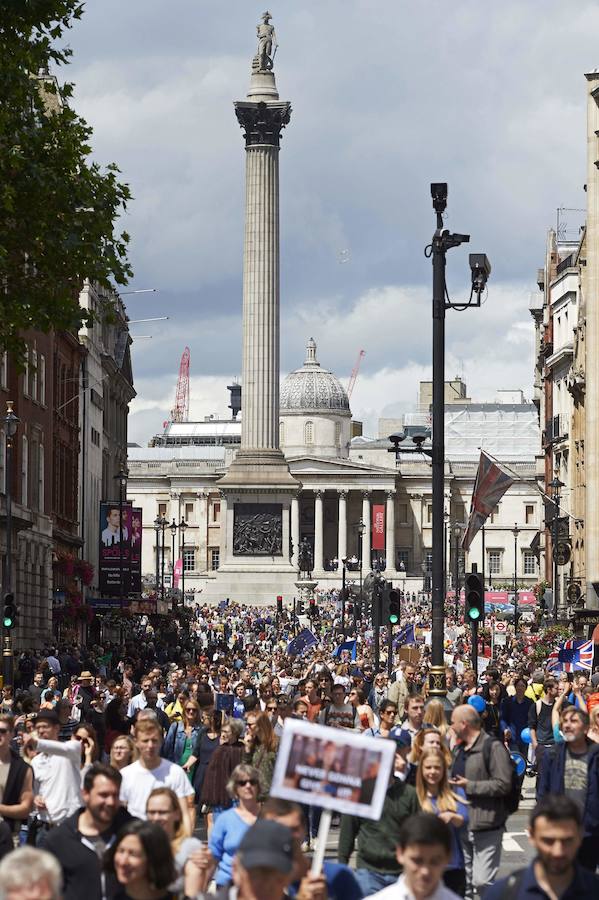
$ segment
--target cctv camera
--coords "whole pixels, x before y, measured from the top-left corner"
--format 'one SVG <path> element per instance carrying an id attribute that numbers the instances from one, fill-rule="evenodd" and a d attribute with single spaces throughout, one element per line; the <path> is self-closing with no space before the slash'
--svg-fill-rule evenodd
<path id="1" fill-rule="evenodd" d="M 436 212 L 441 213 L 446 209 L 448 192 L 447 183 L 431 183 L 431 196 L 433 200 L 433 206 Z"/>
<path id="2" fill-rule="evenodd" d="M 426 433 L 417 433 L 412 435 L 412 439 L 415 444 L 419 447 L 424 443 L 428 436 Z"/>
<path id="3" fill-rule="evenodd" d="M 405 432 L 399 432 L 391 435 L 388 438 L 391 443 L 396 445 L 404 441 L 406 437 Z"/>
<path id="4" fill-rule="evenodd" d="M 477 279 L 483 276 L 485 282 L 488 279 L 491 273 L 491 265 L 485 253 L 473 253 L 469 255 L 469 263 L 472 273 L 473 284 L 476 276 Z"/>

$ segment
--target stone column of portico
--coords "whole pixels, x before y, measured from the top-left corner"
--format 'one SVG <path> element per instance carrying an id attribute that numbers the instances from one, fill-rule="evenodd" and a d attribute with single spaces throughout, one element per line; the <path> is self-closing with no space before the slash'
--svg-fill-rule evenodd
<path id="1" fill-rule="evenodd" d="M 362 569 L 365 574 L 371 570 L 371 506 L 370 504 L 371 492 L 367 490 L 363 492 L 362 507 L 362 521 L 365 527 L 362 542 Z"/>
<path id="2" fill-rule="evenodd" d="M 320 490 L 315 490 L 315 506 L 314 525 L 315 529 L 314 542 L 314 572 L 322 572 L 324 568 L 324 549 L 323 520 L 323 492 Z"/>
<path id="3" fill-rule="evenodd" d="M 294 569 L 298 568 L 300 536 L 300 524 L 299 495 L 293 495 L 291 501 L 291 537 L 293 549 L 291 563 Z"/>
<path id="4" fill-rule="evenodd" d="M 201 491 L 197 493 L 198 501 L 198 556 L 197 567 L 198 571 L 204 572 L 209 566 L 207 555 L 208 523 L 208 495 L 206 491 Z M 221 515 L 220 522 L 222 535 L 223 522 L 222 509 L 222 500 L 221 503 Z M 185 536 L 189 536 L 189 531 L 187 531 Z"/>
<path id="5" fill-rule="evenodd" d="M 395 560 L 395 491 L 386 491 L 386 537 L 385 548 L 386 562 L 386 571 L 390 571 L 395 570 L 396 565 Z"/>
<path id="6" fill-rule="evenodd" d="M 227 560 L 228 548 L 228 538 L 229 522 L 227 496 L 224 492 L 221 493 L 220 528 L 220 564 L 222 565 L 223 561 Z M 207 564 L 209 568 L 210 564 L 208 560 Z"/>
<path id="7" fill-rule="evenodd" d="M 347 558 L 347 490 L 338 490 L 338 550 L 337 554 L 339 562 L 339 570 L 341 570 L 342 564 L 342 560 Z"/>

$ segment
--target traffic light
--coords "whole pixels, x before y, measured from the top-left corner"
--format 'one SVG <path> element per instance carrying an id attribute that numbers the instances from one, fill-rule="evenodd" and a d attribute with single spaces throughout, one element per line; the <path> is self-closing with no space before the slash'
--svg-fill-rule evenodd
<path id="1" fill-rule="evenodd" d="M 17 612 L 14 595 L 13 593 L 8 593 L 4 595 L 3 627 L 8 631 L 12 630 L 16 625 Z"/>
<path id="2" fill-rule="evenodd" d="M 279 595 L 276 599 L 277 603 L 277 614 L 280 615 L 283 613 L 283 597 Z"/>
<path id="3" fill-rule="evenodd" d="M 400 619 L 401 593 L 399 590 L 389 585 L 384 588 L 382 596 L 382 625 L 393 625 L 398 623 Z"/>
<path id="4" fill-rule="evenodd" d="M 465 583 L 465 619 L 469 622 L 476 622 L 484 620 L 484 583 L 481 575 L 475 572 L 471 572 L 466 576 Z"/>

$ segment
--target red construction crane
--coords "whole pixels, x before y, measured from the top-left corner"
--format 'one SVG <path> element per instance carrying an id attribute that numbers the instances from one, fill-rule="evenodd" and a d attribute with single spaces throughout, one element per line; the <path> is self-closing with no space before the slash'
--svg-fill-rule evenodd
<path id="1" fill-rule="evenodd" d="M 349 399 L 350 398 L 354 388 L 357 378 L 362 360 L 365 355 L 365 350 L 361 349 L 359 352 L 357 359 L 350 376 L 346 393 Z"/>
<path id="2" fill-rule="evenodd" d="M 175 402 L 174 408 L 171 411 L 171 422 L 184 422 L 188 420 L 189 414 L 189 398 L 190 392 L 189 379 L 190 357 L 190 351 L 189 347 L 185 347 L 181 359 L 177 384 Z"/>

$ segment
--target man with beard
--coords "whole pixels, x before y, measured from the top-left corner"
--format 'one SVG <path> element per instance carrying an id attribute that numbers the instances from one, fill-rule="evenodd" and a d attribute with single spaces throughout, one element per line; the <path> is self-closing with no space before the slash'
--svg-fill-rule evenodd
<path id="1" fill-rule="evenodd" d="M 503 900 L 507 897 L 517 900 L 526 900 L 533 897 L 559 898 L 563 900 L 595 900 L 599 895 L 599 878 L 576 863 L 576 857 L 583 838 L 582 819 L 578 805 L 565 795 L 547 795 L 532 811 L 529 828 L 529 839 L 537 854 L 530 866 L 518 871 L 488 887 L 485 893 L 485 900 Z"/>

